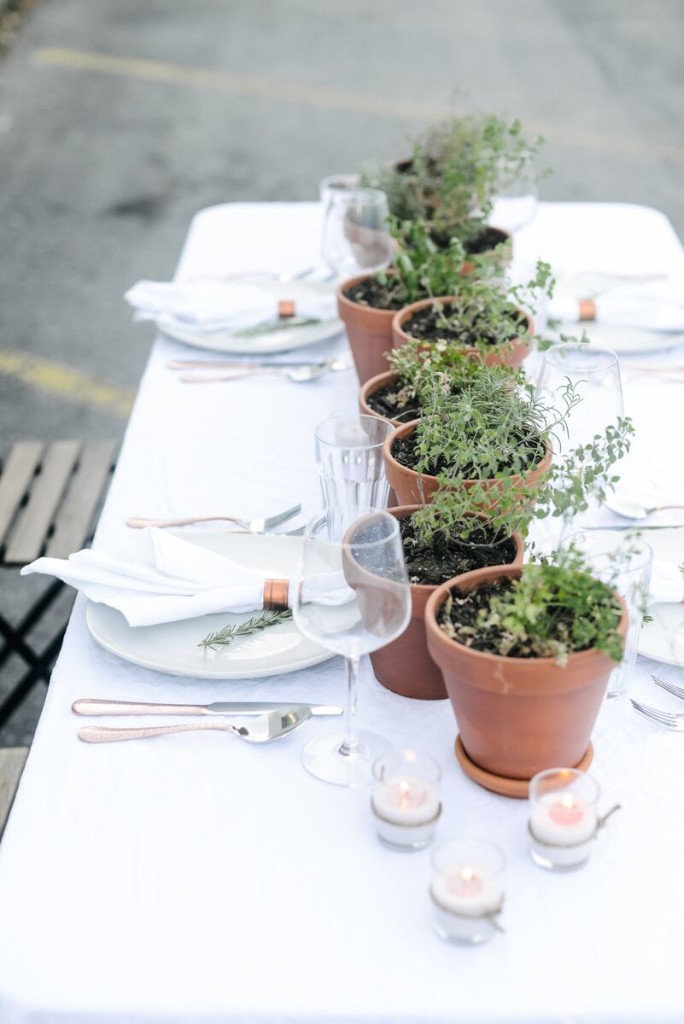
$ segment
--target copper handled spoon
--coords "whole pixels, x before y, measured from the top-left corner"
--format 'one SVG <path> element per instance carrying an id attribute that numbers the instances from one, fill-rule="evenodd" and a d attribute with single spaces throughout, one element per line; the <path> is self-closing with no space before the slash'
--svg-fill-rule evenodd
<path id="1" fill-rule="evenodd" d="M 91 726 L 83 727 L 78 730 L 78 737 L 85 742 L 97 743 L 146 738 L 180 732 L 214 730 L 229 732 L 250 743 L 267 743 L 282 737 L 296 729 L 311 717 L 311 708 L 302 705 L 298 705 L 256 716 L 241 724 L 222 722 L 209 722 L 129 728 Z"/>

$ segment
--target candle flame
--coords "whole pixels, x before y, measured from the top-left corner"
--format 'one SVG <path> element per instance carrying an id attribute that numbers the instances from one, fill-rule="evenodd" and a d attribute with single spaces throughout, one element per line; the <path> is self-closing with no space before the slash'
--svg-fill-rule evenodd
<path id="1" fill-rule="evenodd" d="M 461 877 L 464 881 L 468 882 L 472 881 L 475 877 L 475 873 L 473 869 L 469 867 L 466 867 L 461 870 Z"/>
<path id="2" fill-rule="evenodd" d="M 575 805 L 575 801 L 573 795 L 570 793 L 568 793 L 563 795 L 560 802 L 562 807 L 565 809 L 572 809 Z"/>

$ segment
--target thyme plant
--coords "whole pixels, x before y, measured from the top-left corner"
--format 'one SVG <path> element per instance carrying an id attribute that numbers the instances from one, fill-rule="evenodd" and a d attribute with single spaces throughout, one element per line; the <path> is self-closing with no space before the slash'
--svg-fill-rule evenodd
<path id="1" fill-rule="evenodd" d="M 561 393 L 558 407 L 536 396 L 521 373 L 502 372 L 502 368 L 480 366 L 478 372 L 455 392 L 446 391 L 438 379 L 425 383 L 421 395 L 422 412 L 414 436 L 414 470 L 437 477 L 439 488 L 430 501 L 413 516 L 417 529 L 426 541 L 437 532 L 467 537 L 475 531 L 474 513 L 486 512 L 494 528 L 506 536 L 519 529 L 525 537 L 533 520 L 585 511 L 591 498 L 601 502 L 618 478 L 611 475 L 611 468 L 629 449 L 633 426 L 625 417 L 589 442 L 553 459 L 549 468 L 530 481 L 529 474 L 567 431 L 567 420 L 582 399 L 570 382 Z"/>
<path id="2" fill-rule="evenodd" d="M 494 196 L 525 176 L 541 177 L 544 172 L 532 173 L 544 139 L 540 136 L 532 140 L 525 137 L 520 120 L 508 122 L 494 115 L 472 115 L 453 116 L 432 126 L 414 142 L 410 159 L 392 167 L 364 173 L 365 180 L 387 193 L 391 213 L 404 220 L 422 219 L 432 222 L 436 231 L 456 237 L 466 246 L 481 234 L 492 208 Z"/>

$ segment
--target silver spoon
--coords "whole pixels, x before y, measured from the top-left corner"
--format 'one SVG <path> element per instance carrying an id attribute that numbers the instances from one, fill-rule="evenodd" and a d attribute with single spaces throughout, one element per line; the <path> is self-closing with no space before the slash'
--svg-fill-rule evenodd
<path id="1" fill-rule="evenodd" d="M 636 520 L 645 518 L 655 512 L 671 509 L 684 509 L 684 504 L 666 504 L 646 507 L 636 502 L 616 496 L 609 496 L 604 503 L 607 508 L 623 518 Z"/>
<path id="2" fill-rule="evenodd" d="M 186 373 L 180 374 L 178 379 L 187 383 L 201 383 L 239 380 L 247 377 L 257 375 L 272 375 L 284 377 L 296 383 L 304 383 L 317 379 L 329 372 L 334 372 L 346 369 L 348 364 L 343 360 L 327 360 L 289 367 L 285 365 L 260 368 L 250 368 L 243 371 L 238 369 L 230 372 L 213 371 Z"/>
<path id="3" fill-rule="evenodd" d="M 296 729 L 311 717 L 311 708 L 303 705 L 298 705 L 252 717 L 242 724 L 223 722 L 209 722 L 129 728 L 93 726 L 82 727 L 78 731 L 78 736 L 82 741 L 96 743 L 138 739 L 181 732 L 215 730 L 232 733 L 251 743 L 267 743 L 286 735 Z"/>

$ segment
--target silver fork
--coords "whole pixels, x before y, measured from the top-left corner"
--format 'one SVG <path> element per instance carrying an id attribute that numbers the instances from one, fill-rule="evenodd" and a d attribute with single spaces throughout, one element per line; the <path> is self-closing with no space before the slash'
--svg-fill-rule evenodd
<path id="1" fill-rule="evenodd" d="M 300 512 L 302 506 L 299 504 L 293 507 L 273 516 L 262 518 L 242 519 L 237 517 L 221 515 L 170 519 L 154 519 L 134 517 L 126 519 L 126 525 L 132 528 L 141 528 L 152 526 L 160 528 L 190 525 L 203 522 L 220 521 L 232 522 L 242 529 L 252 533 L 263 533 L 292 518 Z"/>
<path id="2" fill-rule="evenodd" d="M 675 713 L 665 711 L 641 704 L 633 699 L 631 699 L 631 703 L 635 710 L 648 719 L 675 731 L 684 731 L 684 713 Z"/>
<path id="3" fill-rule="evenodd" d="M 653 675 L 650 677 L 658 686 L 679 698 L 684 699 L 684 688 L 678 686 L 674 684 Z"/>

